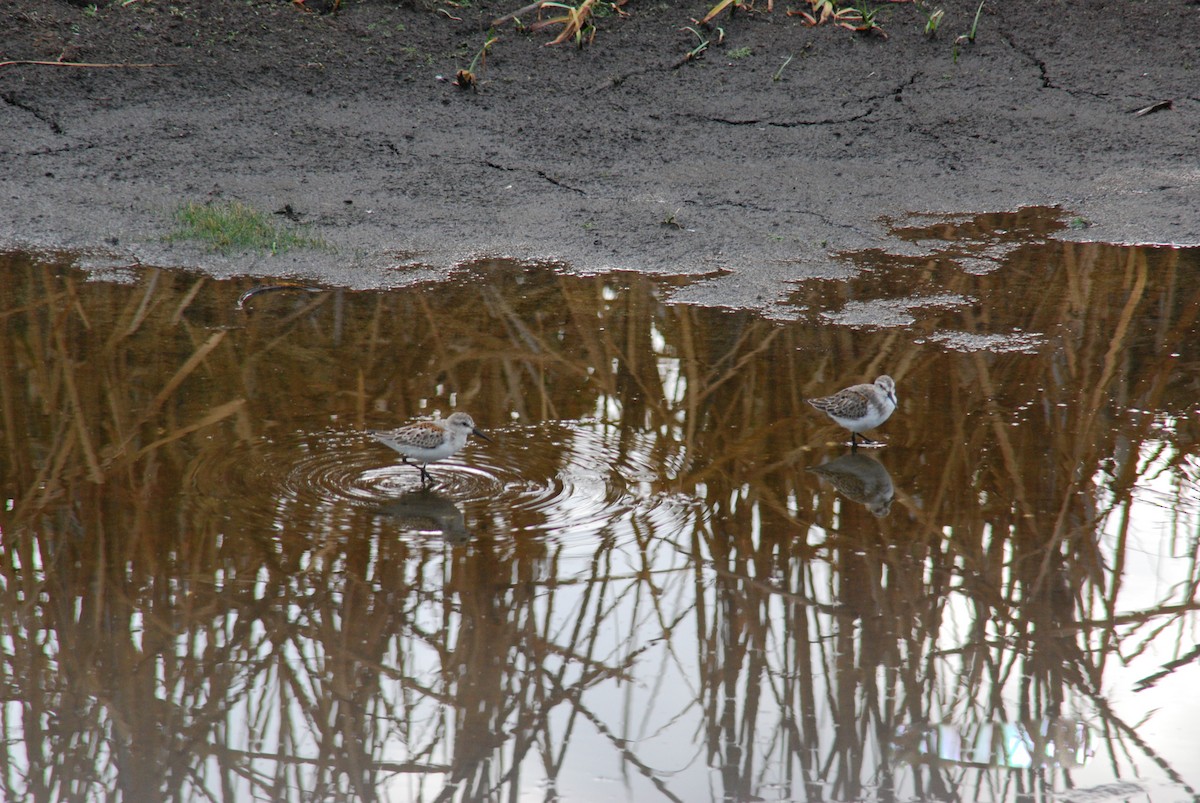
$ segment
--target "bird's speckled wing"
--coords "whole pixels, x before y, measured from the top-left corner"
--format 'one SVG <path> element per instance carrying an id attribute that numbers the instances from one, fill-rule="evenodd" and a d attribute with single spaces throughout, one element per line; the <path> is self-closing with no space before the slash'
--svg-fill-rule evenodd
<path id="1" fill-rule="evenodd" d="M 873 396 L 874 386 L 863 384 L 847 388 L 831 396 L 809 399 L 809 403 L 816 408 L 836 417 L 851 419 L 861 418 L 867 415 Z"/>
<path id="2" fill-rule="evenodd" d="M 433 449 L 443 444 L 446 438 L 446 432 L 442 426 L 432 422 L 419 422 L 388 432 L 380 433 L 384 439 L 390 440 L 400 444 L 426 449 Z"/>

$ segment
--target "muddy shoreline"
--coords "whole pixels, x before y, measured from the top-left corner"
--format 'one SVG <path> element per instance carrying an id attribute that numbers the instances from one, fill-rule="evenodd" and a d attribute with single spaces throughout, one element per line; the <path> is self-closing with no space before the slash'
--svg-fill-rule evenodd
<path id="1" fill-rule="evenodd" d="M 722 273 L 695 301 L 755 307 L 771 304 L 798 278 L 828 274 L 838 251 L 899 246 L 888 237 L 889 223 L 913 213 L 966 214 L 1035 205 L 1062 207 L 1065 238 L 1127 243 L 1200 244 L 1200 150 L 1197 146 L 1199 5 L 1186 2 L 1015 2 L 984 10 L 974 44 L 952 46 L 974 16 L 975 4 L 948 2 L 939 38 L 926 39 L 917 7 L 897 4 L 881 17 L 889 38 L 860 36 L 832 26 L 806 27 L 779 5 L 717 20 L 725 36 L 698 61 L 676 66 L 697 36 L 686 29 L 707 7 L 683 2 L 627 7 L 628 18 L 603 18 L 589 47 L 545 47 L 550 36 L 502 29 L 482 68 L 479 92 L 462 91 L 447 80 L 481 47 L 489 20 L 514 8 L 496 3 L 417 10 L 375 0 L 344 3 L 337 15 L 306 14 L 283 2 L 105 5 L 93 11 L 55 0 L 33 0 L 0 11 L 7 33 L 3 59 L 170 65 L 139 68 L 75 68 L 15 64 L 0 68 L 1 247 L 81 250 L 93 263 L 195 266 L 219 274 L 290 275 L 353 288 L 397 284 L 486 255 L 562 262 L 573 271 L 625 269 L 665 273 Z M 179 202 L 236 199 L 290 219 L 331 244 L 328 250 L 294 250 L 279 254 L 218 254 L 166 240 Z M 1131 111 L 1168 99 L 1172 108 L 1140 117 Z"/>

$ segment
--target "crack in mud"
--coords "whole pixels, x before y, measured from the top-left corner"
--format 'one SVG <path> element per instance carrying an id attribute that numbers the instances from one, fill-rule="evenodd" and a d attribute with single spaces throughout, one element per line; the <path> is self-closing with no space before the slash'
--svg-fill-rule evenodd
<path id="1" fill-rule="evenodd" d="M 1027 60 L 1039 70 L 1039 79 L 1043 88 L 1048 89 L 1062 89 L 1051 80 L 1048 67 L 1046 62 L 1028 50 L 1018 45 L 1009 33 L 1001 32 L 1000 37 L 1012 50 Z"/>
<path id="2" fill-rule="evenodd" d="M 1047 62 L 1028 50 L 1016 44 L 1010 34 L 1000 33 L 1001 37 L 1010 47 L 1013 51 L 1027 60 L 1036 67 L 1039 73 L 1039 80 L 1043 89 L 1048 89 L 1065 92 L 1074 96 L 1081 95 L 1106 100 L 1112 97 L 1109 93 L 1099 92 L 1081 88 L 1061 86 L 1052 80 Z"/>
<path id="3" fill-rule="evenodd" d="M 24 155 L 32 157 L 35 156 L 52 156 L 80 151 L 87 151 L 97 147 L 96 143 L 90 142 L 77 143 L 51 148 L 43 148 L 33 151 L 28 152 Z"/>
<path id="4" fill-rule="evenodd" d="M 587 193 L 586 191 L 568 184 L 550 175 L 541 169 L 531 170 L 524 168 L 506 166 L 490 160 L 484 160 L 484 164 L 488 167 L 498 170 L 506 172 L 531 173 L 541 178 L 551 184 L 562 189 L 567 190 L 586 197 Z"/>
<path id="5" fill-rule="evenodd" d="M 802 127 L 817 126 L 838 125 L 862 121 L 875 113 L 878 109 L 872 108 L 859 114 L 844 118 L 829 118 L 814 120 L 773 121 L 755 118 L 741 120 L 737 119 L 689 114 L 683 116 L 689 119 L 738 127 L 763 125 L 763 126 L 788 129 Z"/>
<path id="6" fill-rule="evenodd" d="M 536 174 L 543 179 L 555 186 L 575 193 L 580 195 L 587 196 L 586 191 L 569 185 L 551 176 L 543 170 L 535 170 Z"/>
<path id="7" fill-rule="evenodd" d="M 13 93 L 0 93 L 0 97 L 11 106 L 22 110 L 30 114 L 50 128 L 51 132 L 57 135 L 61 135 L 65 133 L 58 122 L 37 108 L 21 101 Z"/>

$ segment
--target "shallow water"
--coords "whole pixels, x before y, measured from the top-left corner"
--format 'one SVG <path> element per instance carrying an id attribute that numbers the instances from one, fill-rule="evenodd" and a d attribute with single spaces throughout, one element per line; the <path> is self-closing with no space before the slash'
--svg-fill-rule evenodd
<path id="1" fill-rule="evenodd" d="M 686 305 L 689 282 L 622 274 L 574 277 L 547 266 L 479 263 L 446 282 L 373 293 L 289 288 L 238 299 L 263 283 L 152 269 L 77 270 L 69 257 L 3 255 L 0 635 L 4 665 L 5 799 L 515 800 L 1193 800 L 1200 782 L 1197 616 L 1200 252 L 1049 241 L 1061 224 L 1049 209 L 949 221 L 900 221 L 886 250 L 844 256 L 848 279 L 803 281 L 771 316 Z M 433 466 L 430 489 L 365 430 L 464 409 L 493 437 Z M 887 445 L 850 454 L 844 433 L 803 401 L 886 371 L 897 379 L 900 408 L 877 432 Z"/>

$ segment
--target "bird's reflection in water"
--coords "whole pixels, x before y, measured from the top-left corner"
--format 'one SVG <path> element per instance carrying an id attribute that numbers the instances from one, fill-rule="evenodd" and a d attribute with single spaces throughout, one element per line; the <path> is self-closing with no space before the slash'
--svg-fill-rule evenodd
<path id="1" fill-rule="evenodd" d="M 380 514 L 394 519 L 403 529 L 431 534 L 441 534 L 447 541 L 464 542 L 471 536 L 466 525 L 464 511 L 453 501 L 427 487 L 403 494 L 379 509 Z"/>
<path id="2" fill-rule="evenodd" d="M 889 515 L 895 492 L 891 475 L 877 459 L 855 452 L 807 469 L 830 483 L 841 495 L 868 508 L 873 515 L 881 518 Z"/>

